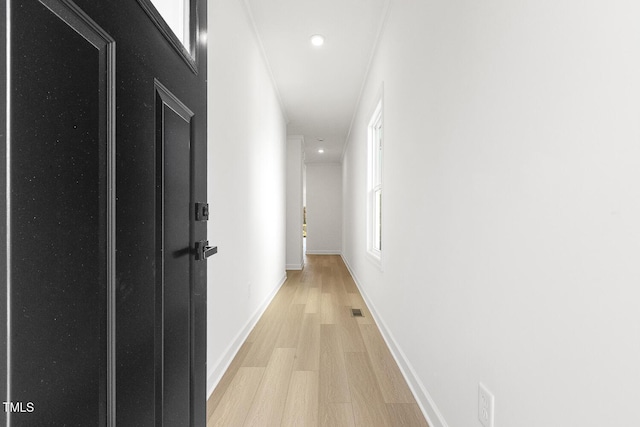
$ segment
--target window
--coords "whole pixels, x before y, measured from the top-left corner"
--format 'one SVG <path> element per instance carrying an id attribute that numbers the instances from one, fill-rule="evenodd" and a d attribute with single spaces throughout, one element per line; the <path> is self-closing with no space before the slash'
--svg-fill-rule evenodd
<path id="1" fill-rule="evenodd" d="M 190 0 L 151 0 L 151 1 L 165 21 L 180 41 L 189 52 L 190 50 Z"/>
<path id="2" fill-rule="evenodd" d="M 382 219 L 383 183 L 382 176 L 383 154 L 383 123 L 382 98 L 378 103 L 371 118 L 368 129 L 368 207 L 367 211 L 368 225 L 368 252 L 376 261 L 380 262 L 382 253 Z"/>
<path id="3" fill-rule="evenodd" d="M 203 46 L 206 39 L 206 35 L 204 32 L 196 37 L 198 31 L 197 7 L 199 0 L 137 0 L 140 5 L 154 24 L 194 73 L 198 73 L 198 67 L 196 59 L 199 44 Z"/>

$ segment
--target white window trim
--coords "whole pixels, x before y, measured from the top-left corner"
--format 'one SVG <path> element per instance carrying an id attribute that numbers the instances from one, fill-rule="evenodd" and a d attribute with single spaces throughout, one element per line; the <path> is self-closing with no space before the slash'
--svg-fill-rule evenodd
<path id="1" fill-rule="evenodd" d="M 376 200 L 376 192 L 380 191 L 384 200 L 383 184 L 384 180 L 383 174 L 384 130 L 383 98 L 381 94 L 376 103 L 368 125 L 367 140 L 367 194 L 366 198 L 367 202 L 367 207 L 366 211 L 367 215 L 366 231 L 367 241 L 367 258 L 382 271 L 383 267 L 383 251 L 384 245 L 382 235 L 380 236 L 381 244 L 381 249 L 376 248 L 374 243 L 376 235 L 374 220 Z M 376 128 L 380 127 L 380 136 L 379 147 L 376 139 Z M 384 218 L 384 202 L 382 202 L 380 215 Z M 378 152 L 381 159 L 374 153 Z M 380 160 L 379 166 L 375 163 Z"/>

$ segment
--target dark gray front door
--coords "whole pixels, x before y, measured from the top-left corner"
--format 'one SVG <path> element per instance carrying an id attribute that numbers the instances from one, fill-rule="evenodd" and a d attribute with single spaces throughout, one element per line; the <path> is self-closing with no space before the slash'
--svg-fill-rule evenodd
<path id="1" fill-rule="evenodd" d="M 147 0 L 8 0 L 0 6 L 1 67 L 0 156 L 0 268 L 0 398 L 0 424 L 15 426 L 205 426 L 206 300 L 206 262 L 196 260 L 195 242 L 206 238 L 206 221 L 196 220 L 195 204 L 206 200 L 206 50 L 200 35 L 206 33 L 206 1 L 190 1 L 190 49 L 184 48 Z"/>

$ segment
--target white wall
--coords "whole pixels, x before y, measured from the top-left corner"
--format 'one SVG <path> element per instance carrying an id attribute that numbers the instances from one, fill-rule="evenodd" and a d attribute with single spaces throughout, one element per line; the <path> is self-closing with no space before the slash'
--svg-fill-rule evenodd
<path id="1" fill-rule="evenodd" d="M 340 163 L 306 163 L 306 195 L 307 217 L 307 254 L 341 254 L 342 240 L 342 169 Z"/>
<path id="2" fill-rule="evenodd" d="M 287 139 L 287 165 L 286 188 L 286 266 L 287 270 L 298 270 L 302 269 L 303 263 L 303 194 L 303 150 L 304 138 L 301 136 L 289 136 Z"/>
<path id="3" fill-rule="evenodd" d="M 208 240 L 219 247 L 219 253 L 208 261 L 208 371 L 207 388 L 211 392 L 255 320 L 285 278 L 285 162 L 286 126 L 281 109 L 260 49 L 244 9 L 242 0 L 214 0 L 209 2 L 209 31 L 208 98 L 209 102 L 208 133 L 209 190 L 210 216 L 208 228 Z"/>
<path id="4" fill-rule="evenodd" d="M 435 0 L 394 0 L 370 71 L 344 159 L 344 255 L 379 319 L 434 426 L 477 427 L 477 382 L 484 382 L 495 395 L 495 427 L 640 426 L 640 161 L 640 2 L 628 0 L 501 1 Z M 385 109 L 384 220 L 383 226 L 384 272 L 380 272 L 365 256 L 366 125 L 383 81 Z"/>

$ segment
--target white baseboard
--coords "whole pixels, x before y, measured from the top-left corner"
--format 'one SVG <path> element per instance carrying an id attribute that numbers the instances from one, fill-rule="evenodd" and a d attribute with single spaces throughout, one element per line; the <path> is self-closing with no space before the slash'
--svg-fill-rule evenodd
<path id="1" fill-rule="evenodd" d="M 383 337 L 411 390 L 418 404 L 430 427 L 449 427 L 426 388 L 418 376 L 402 350 L 395 340 L 392 334 L 379 314 L 375 306 L 369 298 L 364 290 L 360 281 L 344 255 L 341 256 L 343 260 L 353 278 Z"/>
<path id="2" fill-rule="evenodd" d="M 286 271 L 280 282 L 268 296 L 265 300 L 248 320 L 244 327 L 241 329 L 222 355 L 213 365 L 209 371 L 207 378 L 207 384 L 213 384 L 207 391 L 207 401 L 211 395 L 241 347 L 256 324 L 279 290 L 285 282 L 287 278 Z"/>
<path id="3" fill-rule="evenodd" d="M 306 253 L 308 255 L 342 255 L 341 251 L 339 250 L 307 250 Z"/>
<path id="4" fill-rule="evenodd" d="M 285 270 L 302 270 L 304 265 L 305 264 L 286 264 L 285 268 L 287 269 Z"/>

